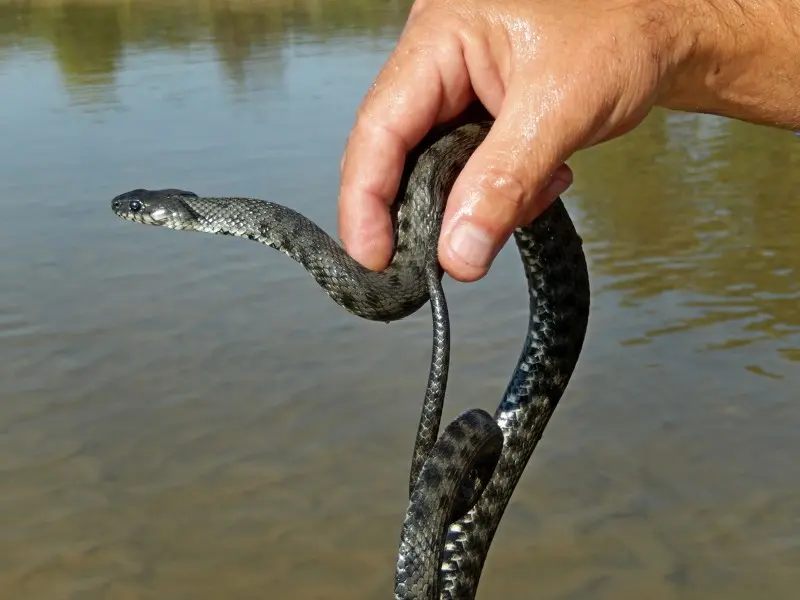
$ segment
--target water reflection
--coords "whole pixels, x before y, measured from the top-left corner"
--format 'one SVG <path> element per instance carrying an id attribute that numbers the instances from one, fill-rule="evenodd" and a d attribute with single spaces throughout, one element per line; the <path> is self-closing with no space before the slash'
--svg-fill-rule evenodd
<path id="1" fill-rule="evenodd" d="M 640 304 L 655 297 L 683 293 L 676 309 L 682 313 L 661 327 L 648 330 L 648 337 L 689 329 L 700 329 L 727 321 L 738 323 L 727 339 L 708 347 L 723 348 L 774 338 L 789 338 L 800 329 L 797 276 L 800 259 L 791 249 L 795 246 L 793 234 L 800 222 L 800 197 L 794 191 L 800 181 L 800 147 L 793 135 L 714 117 L 658 112 L 631 135 L 579 156 L 574 164 L 578 174 L 575 193 L 579 195 L 587 226 L 586 240 L 593 244 L 594 268 L 612 279 L 603 288 L 620 292 L 622 305 Z M 788 359 L 796 358 L 796 349 L 781 346 L 779 351 Z"/>
<path id="2" fill-rule="evenodd" d="M 126 52 L 142 49 L 186 53 L 209 42 L 232 81 L 241 84 L 248 77 L 244 66 L 257 56 L 262 67 L 281 62 L 280 52 L 273 52 L 297 35 L 321 42 L 332 37 L 365 36 L 379 37 L 400 28 L 411 0 L 316 0 L 251 2 L 246 0 L 180 2 L 132 1 L 122 2 L 84 1 L 23 1 L 0 4 L 0 57 L 9 55 L 9 49 L 19 46 L 51 49 L 68 86 L 112 86 Z"/>
<path id="3" fill-rule="evenodd" d="M 406 489 L 408 465 L 429 355 L 430 323 L 425 312 L 393 326 L 363 323 L 333 306 L 295 264 L 252 243 L 123 225 L 108 212 L 107 198 L 132 187 L 178 186 L 205 193 L 256 195 L 293 206 L 333 232 L 339 156 L 357 105 L 401 28 L 410 2 L 355 0 L 190 1 L 38 1 L 0 4 L 0 204 L 0 566 L 0 597 L 57 599 L 387 598 Z M 578 370 L 505 516 L 487 564 L 480 597 L 561 599 L 644 598 L 794 598 L 800 579 L 800 487 L 794 462 L 799 451 L 797 296 L 798 142 L 792 135 L 710 117 L 656 112 L 634 134 L 575 157 L 576 185 L 565 199 L 587 244 L 594 293 L 590 330 Z M 508 247 L 486 280 L 466 287 L 446 281 L 453 325 L 452 373 L 445 418 L 477 405 L 492 410 L 519 350 L 527 307 L 518 259 Z"/>

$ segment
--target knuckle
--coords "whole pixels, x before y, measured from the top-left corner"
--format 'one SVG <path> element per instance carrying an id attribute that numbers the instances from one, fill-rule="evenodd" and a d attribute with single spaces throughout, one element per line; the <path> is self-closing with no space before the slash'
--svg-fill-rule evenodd
<path id="1" fill-rule="evenodd" d="M 522 213 L 532 193 L 530 186 L 526 184 L 522 177 L 508 168 L 495 165 L 485 168 L 479 180 L 480 193 L 491 203 L 497 205 L 494 212 L 501 211 L 504 218 L 508 220 L 514 219 Z"/>
<path id="2" fill-rule="evenodd" d="M 406 152 L 409 150 L 408 141 L 402 131 L 390 123 L 377 119 L 370 112 L 359 114 L 357 121 L 356 128 L 364 139 L 374 140 L 373 145 L 379 146 L 385 149 L 390 149 L 399 148 Z"/>

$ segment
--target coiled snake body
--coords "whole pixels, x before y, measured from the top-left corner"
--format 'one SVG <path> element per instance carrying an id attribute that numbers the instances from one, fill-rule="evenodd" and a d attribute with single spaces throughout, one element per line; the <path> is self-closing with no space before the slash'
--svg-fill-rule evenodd
<path id="1" fill-rule="evenodd" d="M 181 190 L 134 190 L 113 198 L 112 209 L 120 218 L 175 229 L 239 236 L 271 246 L 299 262 L 336 303 L 361 318 L 386 322 L 403 319 L 431 300 L 434 336 L 430 373 L 412 458 L 409 507 L 402 527 L 395 577 L 396 600 L 473 600 L 487 554 L 508 501 L 575 368 L 584 341 L 589 311 L 589 284 L 582 242 L 559 198 L 532 223 L 513 232 L 528 282 L 530 311 L 527 333 L 519 361 L 494 416 L 478 408 L 463 413 L 438 436 L 449 365 L 449 321 L 436 250 L 446 196 L 460 171 L 491 128 L 490 119 L 437 128 L 409 155 L 400 191 L 393 206 L 396 233 L 393 260 L 383 272 L 370 271 L 354 261 L 339 244 L 307 218 L 284 206 L 251 198 L 203 197 Z"/>

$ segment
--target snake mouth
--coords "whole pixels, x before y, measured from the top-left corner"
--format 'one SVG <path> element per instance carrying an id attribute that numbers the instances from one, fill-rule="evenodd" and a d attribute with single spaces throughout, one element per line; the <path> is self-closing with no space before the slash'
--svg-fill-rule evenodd
<path id="1" fill-rule="evenodd" d="M 168 219 L 169 215 L 168 211 L 162 208 L 157 208 L 150 212 L 145 211 L 135 212 L 125 208 L 119 209 L 115 206 L 114 213 L 121 219 L 147 225 L 164 226 L 168 225 Z"/>
<path id="2" fill-rule="evenodd" d="M 116 216 L 124 220 L 130 221 L 142 224 L 161 226 L 166 225 L 166 211 L 161 210 L 159 214 L 139 213 L 133 213 L 126 211 L 115 211 Z"/>

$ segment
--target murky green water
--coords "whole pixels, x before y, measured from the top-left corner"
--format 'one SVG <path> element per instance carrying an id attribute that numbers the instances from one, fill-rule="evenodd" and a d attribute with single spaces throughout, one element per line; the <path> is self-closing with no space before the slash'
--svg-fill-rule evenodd
<path id="1" fill-rule="evenodd" d="M 411 448 L 429 357 L 429 317 L 425 311 L 391 327 L 359 321 L 330 302 L 301 268 L 273 251 L 243 241 L 130 226 L 111 215 L 108 198 L 135 187 L 180 187 L 203 193 L 254 195 L 288 204 L 335 232 L 338 161 L 355 109 L 399 32 L 408 3 L 347 0 L 207 2 L 17 2 L 0 4 L 0 595 L 5 600 L 142 599 L 389 598 Z M 800 579 L 799 303 L 800 142 L 788 134 L 709 117 L 657 112 L 633 135 L 575 157 L 576 184 L 566 198 L 588 247 L 594 296 L 589 335 L 578 370 L 512 502 L 492 548 L 479 598 L 606 599 L 795 598 Z M 453 323 L 453 364 L 446 418 L 475 405 L 493 409 L 515 362 L 527 318 L 524 284 L 514 249 L 506 249 L 487 279 L 475 285 L 447 284 Z"/>

